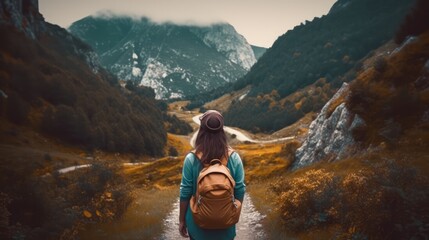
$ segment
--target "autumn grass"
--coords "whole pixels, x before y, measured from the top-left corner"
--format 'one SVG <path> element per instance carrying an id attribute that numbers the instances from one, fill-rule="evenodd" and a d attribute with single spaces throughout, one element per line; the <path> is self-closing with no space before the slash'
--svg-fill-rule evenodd
<path id="1" fill-rule="evenodd" d="M 281 220 L 281 216 L 280 211 L 277 211 L 275 201 L 277 196 L 268 186 L 274 181 L 269 179 L 265 181 L 254 182 L 248 185 L 246 190 L 247 194 L 251 195 L 253 203 L 255 207 L 264 217 L 261 223 L 268 239 L 287 239 L 286 236 L 287 235 L 283 229 L 283 226 Z"/>
<path id="2" fill-rule="evenodd" d="M 192 147 L 189 142 L 190 141 L 190 137 L 172 134 L 168 132 L 167 137 L 167 143 L 164 151 L 165 153 L 165 155 L 169 155 L 168 150 L 172 147 L 176 149 L 178 153 L 178 155 L 185 155 L 192 150 Z"/>
<path id="3" fill-rule="evenodd" d="M 178 157 L 166 157 L 150 163 L 144 165 L 125 167 L 123 171 L 129 183 L 138 187 L 152 188 L 154 186 L 159 186 L 166 187 L 179 184 L 181 179 L 181 174 L 184 156 L 180 156 Z"/>
<path id="4" fill-rule="evenodd" d="M 351 93 L 347 100 L 347 108 L 362 117 L 367 124 L 356 131 L 353 135 L 368 146 L 371 144 L 378 144 L 384 141 L 395 143 L 399 135 L 406 129 L 412 128 L 421 119 L 429 104 L 429 92 L 423 79 L 427 78 L 427 73 L 424 73 L 424 66 L 429 56 L 429 50 L 427 47 L 429 43 L 429 32 L 423 34 L 415 41 L 407 45 L 400 51 L 387 57 L 381 57 L 378 61 L 381 66 L 377 67 L 377 60 L 374 66 L 359 74 L 356 80 L 350 85 Z M 383 130 L 384 134 L 379 133 Z"/>
<path id="5" fill-rule="evenodd" d="M 293 171 L 287 169 L 293 161 L 292 156 L 299 144 L 292 141 L 285 144 L 242 144 L 233 147 L 242 155 L 245 168 L 248 191 L 257 210 L 266 216 L 262 223 L 266 232 L 270 239 L 329 239 L 336 238 L 345 239 L 370 237 L 376 239 L 381 239 L 385 236 L 419 237 L 425 234 L 426 228 L 420 224 L 428 221 L 429 211 L 425 203 L 429 198 L 429 193 L 426 187 L 429 183 L 429 157 L 427 150 L 429 139 L 426 126 L 420 126 L 407 130 L 394 148 L 383 143 L 367 152 L 363 150 L 357 154 L 341 161 L 321 162 Z M 418 219 L 414 224 L 412 219 Z"/>
<path id="6" fill-rule="evenodd" d="M 79 236 L 80 239 L 155 239 L 159 239 L 163 231 L 163 221 L 167 215 L 171 210 L 172 205 L 177 198 L 179 193 L 177 187 L 168 187 L 162 190 L 158 189 L 147 189 L 141 188 L 132 190 L 133 202 L 129 206 L 121 218 L 112 222 L 95 224 L 87 226 L 85 231 L 82 231 Z"/>
<path id="7" fill-rule="evenodd" d="M 326 236 L 330 239 L 336 236 L 345 239 L 369 237 L 371 239 L 382 239 L 397 236 L 401 238 L 424 236 L 425 228 L 420 223 L 429 221 L 429 216 L 424 213 L 429 211 L 426 203 L 429 199 L 429 193 L 426 187 L 429 183 L 427 176 L 429 157 L 426 149 L 414 149 L 414 152 L 406 152 L 398 150 L 381 150 L 377 152 L 366 153 L 336 162 L 315 164 L 284 175 L 271 185 L 277 197 L 277 209 L 280 213 L 285 231 L 301 239 L 312 239 L 312 233 L 317 232 Z"/>
<path id="8" fill-rule="evenodd" d="M 269 178 L 283 173 L 291 164 L 292 160 L 285 151 L 283 144 L 275 143 L 277 144 L 242 144 L 233 147 L 241 156 L 243 161 L 246 177 L 246 181 L 249 183 L 254 180 L 263 179 Z"/>

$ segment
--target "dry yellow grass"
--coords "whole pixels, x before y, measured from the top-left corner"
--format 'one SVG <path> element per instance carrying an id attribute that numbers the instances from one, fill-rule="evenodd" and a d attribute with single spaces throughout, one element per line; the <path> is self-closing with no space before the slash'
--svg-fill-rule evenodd
<path id="1" fill-rule="evenodd" d="M 255 180 L 264 179 L 272 177 L 284 173 L 291 163 L 291 159 L 288 159 L 285 154 L 282 153 L 282 148 L 285 144 L 242 144 L 233 147 L 241 156 L 243 161 L 246 177 L 246 181 L 249 183 Z"/>
<path id="2" fill-rule="evenodd" d="M 383 149 L 373 152 L 365 153 L 335 162 L 322 162 L 291 172 L 286 172 L 276 181 L 272 185 L 276 193 L 280 206 L 279 212 L 273 215 L 280 214 L 285 226 L 295 233 L 291 235 L 299 239 L 313 239 L 317 236 L 329 239 L 338 233 L 344 238 L 349 238 L 364 233 L 376 239 L 382 233 L 391 235 L 391 225 L 395 222 L 403 227 L 409 224 L 409 218 L 414 217 L 423 220 L 424 216 L 420 214 L 420 210 L 415 211 L 410 208 L 413 204 L 420 206 L 419 209 L 427 209 L 421 197 L 428 193 L 425 189 L 429 167 L 429 156 L 426 149 L 421 147 L 410 148 L 405 145 L 396 149 Z M 384 224 L 387 228 L 376 230 L 372 226 Z M 403 196 L 407 196 L 404 200 Z"/>
<path id="3" fill-rule="evenodd" d="M 161 236 L 163 229 L 163 221 L 167 215 L 171 210 L 173 203 L 177 198 L 179 193 L 178 188 L 162 187 L 162 189 L 157 188 L 151 189 L 134 189 L 131 194 L 134 200 L 132 204 L 131 203 L 121 218 L 113 224 L 110 222 L 94 224 L 78 234 L 79 239 L 104 239 L 108 236 L 115 236 L 115 238 L 126 239 L 157 239 Z"/>
<path id="4" fill-rule="evenodd" d="M 125 167 L 123 171 L 130 184 L 135 184 L 137 187 L 152 188 L 157 184 L 159 186 L 168 186 L 177 185 L 180 183 L 182 167 L 183 163 L 183 156 L 179 156 L 177 157 L 169 157 L 163 158 L 145 165 L 133 166 Z"/>
<path id="5" fill-rule="evenodd" d="M 169 151 L 170 147 L 174 147 L 177 151 L 179 156 L 180 155 L 186 155 L 186 153 L 192 150 L 192 146 L 189 144 L 190 138 L 190 137 L 172 134 L 168 132 L 167 137 L 167 144 L 164 151 L 165 153 L 165 155 L 169 155 Z"/>

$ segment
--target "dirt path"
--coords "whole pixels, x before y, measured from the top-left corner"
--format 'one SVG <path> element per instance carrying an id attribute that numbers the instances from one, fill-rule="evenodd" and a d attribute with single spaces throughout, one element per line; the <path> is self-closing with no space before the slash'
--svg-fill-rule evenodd
<path id="1" fill-rule="evenodd" d="M 57 169 L 58 173 L 63 174 L 74 171 L 81 168 L 87 168 L 92 166 L 92 164 L 84 164 L 82 165 L 77 165 L 69 167 L 63 168 L 58 170 Z M 138 162 L 136 163 L 123 163 L 123 166 L 132 166 L 143 165 L 150 164 L 147 162 Z"/>
<path id="2" fill-rule="evenodd" d="M 246 195 L 244 199 L 242 211 L 239 222 L 236 227 L 237 235 L 235 239 L 238 240 L 251 240 L 264 239 L 266 235 L 263 229 L 261 222 L 265 216 L 258 212 L 255 208 L 249 195 Z M 180 236 L 178 230 L 179 220 L 179 198 L 173 205 L 173 210 L 169 213 L 164 221 L 164 232 L 160 239 L 170 240 L 171 239 L 185 239 Z"/>

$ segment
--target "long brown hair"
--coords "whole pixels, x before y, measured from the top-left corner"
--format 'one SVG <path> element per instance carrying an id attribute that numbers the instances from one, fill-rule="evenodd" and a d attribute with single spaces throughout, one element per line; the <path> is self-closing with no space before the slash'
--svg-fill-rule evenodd
<path id="1" fill-rule="evenodd" d="M 219 159 L 226 158 L 228 154 L 228 147 L 227 138 L 225 133 L 223 129 L 223 116 L 218 112 L 214 110 L 209 110 L 200 117 L 201 125 L 195 142 L 197 155 L 198 154 L 202 153 L 201 160 L 203 164 L 208 164 L 213 159 Z"/>

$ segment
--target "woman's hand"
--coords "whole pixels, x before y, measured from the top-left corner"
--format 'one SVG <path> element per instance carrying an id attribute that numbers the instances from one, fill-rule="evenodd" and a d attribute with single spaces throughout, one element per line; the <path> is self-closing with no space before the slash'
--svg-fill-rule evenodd
<path id="1" fill-rule="evenodd" d="M 180 221 L 179 226 L 179 231 L 181 235 L 182 236 L 188 238 L 189 236 L 187 231 L 187 227 L 185 222 L 184 221 Z"/>

